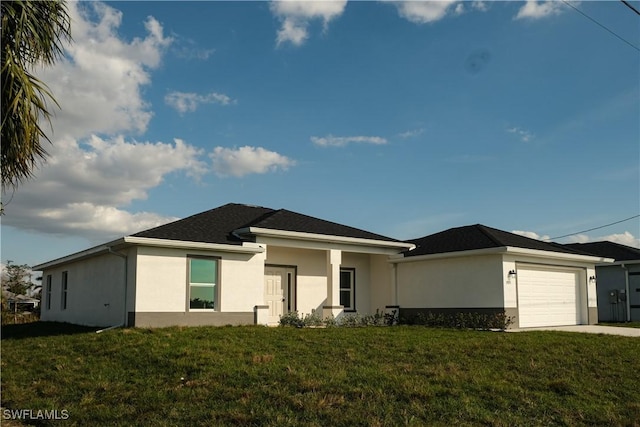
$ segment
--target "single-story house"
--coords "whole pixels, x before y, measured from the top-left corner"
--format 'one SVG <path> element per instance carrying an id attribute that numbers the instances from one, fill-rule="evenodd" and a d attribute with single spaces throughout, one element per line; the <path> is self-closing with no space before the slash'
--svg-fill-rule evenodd
<path id="1" fill-rule="evenodd" d="M 611 322 L 634 321 L 640 321 L 640 249 L 607 241 L 569 244 L 566 246 L 599 256 L 614 259 L 614 263 L 596 264 L 598 308 L 598 316 L 600 321 Z"/>
<path id="2" fill-rule="evenodd" d="M 160 326 L 177 325 L 278 324 L 280 315 L 295 310 L 305 314 L 315 311 L 325 317 L 337 317 L 344 312 L 374 313 L 390 304 L 391 280 L 389 256 L 413 248 L 413 244 L 286 210 L 236 204 L 227 205 L 135 234 L 77 253 L 33 267 L 43 271 L 43 293 L 42 320 L 97 325 Z"/>
<path id="3" fill-rule="evenodd" d="M 553 324 L 596 323 L 597 319 L 595 287 L 587 278 L 595 274 L 595 263 L 608 260 L 557 245 L 541 242 L 482 226 L 474 226 L 410 241 L 403 241 L 286 210 L 236 204 L 226 205 L 32 267 L 43 272 L 42 320 L 101 326 L 120 326 L 158 327 L 173 325 L 277 324 L 281 315 L 293 311 L 339 317 L 346 313 L 372 314 L 378 311 L 397 311 L 401 314 L 421 309 L 482 310 L 504 310 L 520 319 L 519 327 Z"/>
<path id="4" fill-rule="evenodd" d="M 32 311 L 36 309 L 40 303 L 39 299 L 35 298 L 25 295 L 16 294 L 8 291 L 4 291 L 9 311 Z"/>
<path id="5" fill-rule="evenodd" d="M 595 279 L 595 263 L 611 261 L 553 243 L 549 243 L 477 224 L 452 229 L 409 241 L 417 245 L 415 249 L 404 253 L 402 258 L 392 260 L 397 267 L 398 301 L 402 313 L 409 316 L 418 312 L 450 312 L 469 311 L 491 313 L 503 311 L 515 320 L 512 327 L 518 328 L 583 324 L 596 324 L 598 319 Z"/>

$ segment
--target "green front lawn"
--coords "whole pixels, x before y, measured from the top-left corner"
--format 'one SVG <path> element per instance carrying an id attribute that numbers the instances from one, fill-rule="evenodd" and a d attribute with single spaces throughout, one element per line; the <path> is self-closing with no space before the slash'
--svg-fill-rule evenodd
<path id="1" fill-rule="evenodd" d="M 86 329 L 39 323 L 4 327 L 2 333 L 2 408 L 68 411 L 69 419 L 50 423 L 57 425 L 248 425 L 297 426 L 494 425 L 499 426 L 562 425 L 638 425 L 640 406 L 638 390 L 638 363 L 640 340 L 626 337 L 556 332 L 503 333 L 429 329 L 422 327 L 388 327 L 305 329 L 255 327 L 122 329 L 97 334 Z"/>

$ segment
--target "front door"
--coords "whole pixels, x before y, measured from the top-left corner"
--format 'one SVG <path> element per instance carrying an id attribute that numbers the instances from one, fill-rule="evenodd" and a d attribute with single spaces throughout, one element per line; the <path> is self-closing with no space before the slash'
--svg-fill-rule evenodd
<path id="1" fill-rule="evenodd" d="M 264 296 L 265 304 L 269 306 L 269 311 L 268 324 L 273 325 L 279 324 L 280 316 L 292 310 L 292 294 L 294 291 L 293 281 L 295 280 L 295 269 L 286 267 L 273 267 L 267 266 L 265 269 L 265 287 Z"/>

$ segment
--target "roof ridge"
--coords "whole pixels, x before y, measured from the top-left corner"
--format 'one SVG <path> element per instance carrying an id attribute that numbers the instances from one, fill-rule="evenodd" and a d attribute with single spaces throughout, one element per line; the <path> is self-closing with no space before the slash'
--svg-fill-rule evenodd
<path id="1" fill-rule="evenodd" d="M 264 208 L 266 209 L 270 209 L 270 212 L 268 212 L 258 217 L 246 224 L 241 227 L 237 228 L 239 229 L 251 227 L 256 224 L 267 219 L 268 218 L 274 215 L 278 212 L 282 210 L 283 209 L 274 210 L 276 209 L 268 208 Z"/>
<path id="2" fill-rule="evenodd" d="M 490 227 L 486 226 L 482 224 L 477 224 L 473 227 L 476 227 L 478 229 L 488 238 L 495 244 L 500 247 L 507 246 L 501 241 L 496 237 L 495 237 L 491 231 L 491 230 L 495 230 Z"/>

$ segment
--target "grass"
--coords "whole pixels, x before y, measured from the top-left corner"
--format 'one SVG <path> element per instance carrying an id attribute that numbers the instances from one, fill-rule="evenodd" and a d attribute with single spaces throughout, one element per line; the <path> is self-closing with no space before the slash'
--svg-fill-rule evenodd
<path id="1" fill-rule="evenodd" d="M 58 425 L 219 425 L 312 426 L 479 425 L 512 426 L 549 425 L 640 426 L 640 407 L 637 370 L 640 340 L 626 337 L 556 332 L 501 333 L 429 329 L 422 327 L 389 327 L 308 329 L 249 327 L 139 329 L 112 330 L 97 334 L 91 329 L 36 322 L 29 325 L 4 326 L 2 335 L 2 408 L 68 410 L 69 419 L 50 423 Z M 47 425 L 47 420 L 38 420 L 37 425 Z"/>

